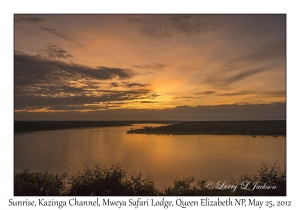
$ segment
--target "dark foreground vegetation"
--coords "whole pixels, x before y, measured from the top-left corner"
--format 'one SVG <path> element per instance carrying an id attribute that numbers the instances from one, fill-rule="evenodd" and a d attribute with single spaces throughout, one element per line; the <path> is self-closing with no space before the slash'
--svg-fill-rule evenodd
<path id="1" fill-rule="evenodd" d="M 286 171 L 282 169 L 276 164 L 269 166 L 262 164 L 256 174 L 251 175 L 247 174 L 241 175 L 237 180 L 231 180 L 231 183 L 227 182 L 226 185 L 237 186 L 236 190 L 230 189 L 216 189 L 217 183 L 212 188 L 206 180 L 196 180 L 192 177 L 175 180 L 174 185 L 168 187 L 163 190 L 158 189 L 150 176 L 143 178 L 141 173 L 136 174 L 134 173 L 130 174 L 119 165 L 114 166 L 107 168 L 96 166 L 93 168 L 87 168 L 83 171 L 71 176 L 65 174 L 61 175 L 56 175 L 45 172 L 40 173 L 24 171 L 20 173 L 15 173 L 14 178 L 14 195 L 17 196 L 286 196 Z M 256 189 L 259 187 L 266 186 L 271 186 L 271 189 Z"/>
<path id="2" fill-rule="evenodd" d="M 132 134 L 152 134 L 175 135 L 202 135 L 200 134 L 212 135 L 271 135 L 275 136 L 280 135 L 286 135 L 286 120 L 275 120 L 273 121 L 206 121 L 188 122 L 184 122 L 158 127 L 145 127 L 142 129 L 129 130 L 127 133 Z"/>
<path id="3" fill-rule="evenodd" d="M 131 124 L 125 122 L 105 121 L 15 121 L 14 124 L 14 133 L 19 133 L 35 131 L 53 130 L 66 129 L 83 128 L 102 127 L 123 126 L 130 126 Z"/>

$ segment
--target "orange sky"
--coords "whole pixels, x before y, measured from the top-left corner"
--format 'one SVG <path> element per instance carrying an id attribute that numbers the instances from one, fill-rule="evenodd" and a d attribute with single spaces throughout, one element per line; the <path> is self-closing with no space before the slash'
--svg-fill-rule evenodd
<path id="1" fill-rule="evenodd" d="M 229 104 L 267 104 L 286 101 L 286 15 L 281 15 L 15 15 L 14 33 L 15 37 L 15 72 L 14 76 L 15 98 L 15 112 L 50 112 L 85 111 L 115 109 L 158 109 L 173 108 L 179 106 L 197 106 Z"/>

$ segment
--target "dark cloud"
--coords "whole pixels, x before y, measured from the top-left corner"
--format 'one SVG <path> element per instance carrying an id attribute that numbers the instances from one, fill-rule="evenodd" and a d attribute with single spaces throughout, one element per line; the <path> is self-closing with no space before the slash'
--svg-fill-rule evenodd
<path id="1" fill-rule="evenodd" d="M 272 91 L 266 92 L 266 95 L 268 95 L 272 97 L 280 97 L 284 96 L 285 98 L 286 94 L 286 91 L 284 90 L 280 90 L 282 91 Z"/>
<path id="2" fill-rule="evenodd" d="M 259 95 L 263 97 L 281 97 L 286 95 L 286 94 L 285 90 L 271 91 L 251 91 L 252 90 L 248 91 L 232 92 L 221 92 L 211 91 L 207 91 L 196 93 L 193 94 L 200 95 L 204 95 L 213 94 L 217 96 L 234 96 L 251 95 Z M 190 98 L 188 97 L 180 97 L 183 98 Z"/>
<path id="3" fill-rule="evenodd" d="M 126 83 L 125 86 L 129 88 L 134 87 L 145 87 L 150 85 L 148 84 L 134 83 Z"/>
<path id="4" fill-rule="evenodd" d="M 173 15 L 175 16 L 171 16 L 171 22 L 172 28 L 179 33 L 183 33 L 189 35 L 190 35 L 207 32 L 208 31 L 212 31 L 217 30 L 219 26 L 215 20 L 215 17 L 210 16 L 206 15 Z"/>
<path id="5" fill-rule="evenodd" d="M 124 88 L 140 87 L 144 87 L 149 86 L 149 84 L 133 83 L 123 82 L 121 83 L 113 82 L 109 84 L 111 85 L 109 86 L 114 87 L 124 87 L 122 88 L 126 87 Z"/>
<path id="6" fill-rule="evenodd" d="M 285 41 L 281 41 L 276 43 L 262 48 L 252 53 L 238 57 L 224 64 L 224 65 L 221 69 L 221 71 L 227 71 L 238 70 L 242 67 L 254 65 L 260 62 L 264 62 L 272 60 L 274 62 L 280 62 L 285 61 L 286 57 L 286 45 Z"/>
<path id="7" fill-rule="evenodd" d="M 215 91 L 204 91 L 200 92 L 192 93 L 195 95 L 210 95 L 215 93 Z M 198 98 L 198 96 L 182 96 L 178 97 L 174 97 L 174 99 L 185 99 Z"/>
<path id="8" fill-rule="evenodd" d="M 241 71 L 232 76 L 219 75 L 217 76 L 214 75 L 207 78 L 204 82 L 212 85 L 221 87 L 223 86 L 227 86 L 231 84 L 244 79 L 253 75 L 266 71 L 270 70 L 273 68 L 270 66 L 266 67 L 265 67 L 248 70 Z"/>
<path id="9" fill-rule="evenodd" d="M 65 96 L 68 95 L 81 95 L 90 93 L 83 88 L 82 88 L 60 84 L 53 85 L 49 84 L 36 84 L 30 87 L 18 86 L 15 89 L 15 95 L 18 96 L 31 96 L 29 95 L 51 97 L 58 96 L 64 94 Z"/>
<path id="10" fill-rule="evenodd" d="M 120 85 L 120 84 L 116 82 L 112 82 L 111 84 L 110 82 L 110 86 L 115 87 L 119 87 Z"/>
<path id="11" fill-rule="evenodd" d="M 191 96 L 183 96 L 181 97 L 174 97 L 174 99 L 186 99 L 195 98 L 197 97 Z"/>
<path id="12" fill-rule="evenodd" d="M 111 68 L 109 67 L 99 66 L 92 71 L 88 70 L 87 70 L 86 74 L 97 79 L 105 78 L 110 79 L 114 78 L 112 77 L 117 77 L 122 80 L 124 79 L 128 79 L 132 78 L 135 74 L 131 69 Z"/>
<path id="13" fill-rule="evenodd" d="M 250 76 L 264 71 L 269 70 L 269 68 L 257 68 L 259 69 L 254 69 L 245 71 L 237 74 L 224 80 L 224 83 L 227 85 L 238 81 Z"/>
<path id="14" fill-rule="evenodd" d="M 81 47 L 83 46 L 75 39 L 70 37 L 70 36 L 56 30 L 57 29 L 44 27 L 43 28 L 42 24 L 38 24 L 41 22 L 45 21 L 45 19 L 40 17 L 29 15 L 15 15 L 14 21 L 17 23 L 26 22 L 28 22 L 38 26 L 41 30 L 45 31 L 57 36 L 73 43 Z"/>
<path id="15" fill-rule="evenodd" d="M 150 99 L 154 99 L 160 96 L 162 96 L 156 93 L 153 93 L 153 92 L 149 94 L 144 98 Z"/>
<path id="16" fill-rule="evenodd" d="M 56 111 L 70 111 L 83 110 L 87 110 L 87 106 L 77 105 L 52 105 L 51 107 L 47 107 L 47 110 Z M 95 110 L 93 111 L 99 110 L 99 106 L 98 108 L 92 106 L 88 106 L 89 111 L 90 110 Z M 33 108 L 32 106 L 31 108 Z"/>
<path id="17" fill-rule="evenodd" d="M 52 59 L 65 59 L 72 58 L 73 56 L 65 50 L 62 48 L 54 44 L 45 44 L 46 48 L 44 49 L 39 50 L 39 53 L 37 55 L 45 58 Z"/>
<path id="18" fill-rule="evenodd" d="M 101 66 L 94 68 L 87 66 L 80 65 L 73 63 L 67 63 L 62 61 L 45 59 L 38 56 L 33 56 L 16 52 L 14 57 L 15 77 L 15 86 L 17 87 L 21 85 L 49 84 L 54 82 L 57 83 L 61 82 L 64 83 L 67 81 L 77 81 L 81 79 L 92 80 L 92 79 L 99 80 L 107 80 L 115 78 L 122 79 L 128 79 L 134 77 L 134 72 L 129 69 L 113 68 Z"/>
<path id="19" fill-rule="evenodd" d="M 160 70 L 167 66 L 169 64 L 157 63 L 149 63 L 151 64 L 139 65 L 133 65 L 133 67 L 143 69 L 149 69 L 156 70 Z"/>
<path id="20" fill-rule="evenodd" d="M 270 45 L 260 48 L 260 49 L 245 55 L 239 56 L 227 62 L 222 66 L 214 70 L 203 82 L 208 83 L 214 86 L 221 87 L 229 86 L 229 85 L 238 81 L 243 80 L 251 76 L 267 71 L 271 70 L 277 66 L 282 66 L 282 68 L 285 68 L 286 54 L 286 45 L 285 40 L 282 40 Z"/>
<path id="21" fill-rule="evenodd" d="M 206 32 L 213 31 L 219 28 L 219 24 L 217 20 L 217 16 L 207 15 L 148 15 L 143 16 L 132 16 L 127 20 L 130 22 L 138 25 L 139 28 L 143 34 L 149 37 L 158 38 L 162 38 L 166 37 L 168 38 L 172 37 L 176 33 L 182 33 L 188 35 L 200 34 Z"/>
<path id="22" fill-rule="evenodd" d="M 140 103 L 158 103 L 160 102 L 154 101 L 140 101 Z"/>
<path id="23" fill-rule="evenodd" d="M 83 46 L 76 40 L 70 37 L 70 36 L 60 32 L 56 31 L 56 29 L 43 27 L 41 29 L 57 36 L 73 43 L 81 47 Z"/>
<path id="24" fill-rule="evenodd" d="M 168 21 L 163 17 L 161 18 L 154 18 L 144 24 L 140 27 L 141 32 L 145 35 L 150 37 L 159 38 L 166 37 L 170 38 L 173 34 L 172 30 L 171 29 L 168 25 Z"/>
<path id="25" fill-rule="evenodd" d="M 121 109 L 108 110 L 85 112 L 83 113 L 79 111 L 72 111 L 48 113 L 23 112 L 19 113 L 15 113 L 15 120 L 177 120 L 229 120 L 271 120 L 286 119 L 286 103 L 275 103 L 271 104 L 266 104 L 228 105 L 206 106 L 201 106 L 193 107 L 185 106 L 161 110 Z"/>
<path id="26" fill-rule="evenodd" d="M 140 18 L 135 18 L 128 16 L 130 17 L 127 17 L 128 22 L 134 23 L 143 22 Z"/>
<path id="27" fill-rule="evenodd" d="M 200 95 L 209 95 L 215 93 L 215 91 L 204 91 L 195 93 L 193 94 Z"/>
<path id="28" fill-rule="evenodd" d="M 29 22 L 34 24 L 37 23 L 44 21 L 45 19 L 35 16 L 29 15 L 15 15 L 15 22 Z"/>
<path id="29" fill-rule="evenodd" d="M 255 94 L 255 92 L 251 91 L 243 91 L 239 92 L 232 92 L 222 93 L 218 93 L 217 96 L 237 96 L 244 95 Z"/>
<path id="30" fill-rule="evenodd" d="M 103 107 L 118 107 L 122 104 L 116 102 L 124 102 L 133 100 L 152 99 L 160 96 L 147 89 L 136 89 L 147 86 L 147 84 L 128 82 L 120 82 L 121 86 L 129 88 L 135 87 L 135 90 L 129 90 L 117 91 L 100 88 L 101 81 L 116 79 L 122 80 L 131 78 L 135 75 L 131 69 L 111 68 L 102 66 L 94 68 L 88 66 L 84 66 L 72 63 L 67 63 L 62 61 L 46 59 L 40 56 L 33 56 L 16 51 L 14 59 L 14 80 L 15 110 L 31 110 L 45 108 L 49 110 L 71 110 L 73 108 L 77 110 L 92 110 Z M 109 84 L 117 86 L 120 84 L 115 82 Z M 80 86 L 77 85 L 80 81 Z"/>
<path id="31" fill-rule="evenodd" d="M 110 105 L 114 102 L 114 104 L 121 104 L 116 102 L 128 101 L 136 99 L 142 99 L 153 98 L 153 93 L 149 90 L 120 91 L 99 90 L 100 95 L 84 95 L 84 91 L 83 93 L 82 90 L 79 90 L 80 95 L 73 96 L 55 97 L 38 95 L 15 95 L 15 110 L 30 109 L 46 108 L 49 110 L 51 110 L 53 106 L 57 111 L 57 107 L 65 107 L 67 109 L 73 106 L 83 106 L 82 110 L 83 109 L 88 110 L 90 105 L 92 104 L 104 102 L 110 102 Z M 60 87 L 59 88 L 62 92 L 67 91 L 69 87 L 64 88 Z M 96 104 L 95 107 L 101 107 Z M 110 107 L 109 104 L 107 104 L 106 107 Z"/>
<path id="32" fill-rule="evenodd" d="M 85 82 L 88 83 L 82 86 L 82 88 L 86 89 L 84 90 L 93 89 L 99 89 L 101 87 L 101 83 L 100 82 L 96 82 L 98 83 L 87 81 L 89 82 Z"/>

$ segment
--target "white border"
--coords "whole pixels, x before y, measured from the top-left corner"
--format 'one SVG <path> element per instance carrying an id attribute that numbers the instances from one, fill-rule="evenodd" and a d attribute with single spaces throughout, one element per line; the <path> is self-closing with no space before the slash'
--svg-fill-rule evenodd
<path id="1" fill-rule="evenodd" d="M 59 0 L 43 1 L 33 0 L 21 1 L 11 1 L 5 0 L 1 4 L 1 31 L 0 36 L 1 46 L 0 55 L 1 63 L 0 74 L 1 106 L 0 113 L 1 118 L 0 159 L 1 170 L 0 185 L 0 205 L 1 209 L 7 209 L 9 198 L 22 200 L 22 197 L 14 197 L 13 192 L 13 81 L 13 14 L 18 13 L 81 13 L 110 13 L 114 14 L 125 13 L 195 13 L 211 13 L 215 14 L 242 13 L 276 13 L 287 14 L 287 121 L 287 197 L 251 197 L 260 200 L 292 200 L 292 206 L 290 209 L 297 209 L 300 205 L 298 195 L 300 187 L 298 179 L 300 174 L 299 165 L 299 140 L 297 137 L 297 130 L 299 126 L 299 108 L 298 104 L 299 90 L 299 49 L 300 49 L 299 40 L 300 35 L 299 30 L 299 5 L 294 1 L 255 0 L 247 1 L 236 0 L 232 1 L 217 0 L 211 1 L 166 1 L 158 0 L 146 1 L 136 0 L 118 1 L 114 0 L 106 1 L 63 1 Z M 177 200 L 174 196 L 173 201 Z"/>

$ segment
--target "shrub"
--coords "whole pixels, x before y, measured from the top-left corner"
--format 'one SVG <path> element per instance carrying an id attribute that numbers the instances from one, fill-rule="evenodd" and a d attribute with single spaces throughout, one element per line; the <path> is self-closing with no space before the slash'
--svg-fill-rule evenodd
<path id="1" fill-rule="evenodd" d="M 14 192 L 15 196 L 50 196 L 63 195 L 65 192 L 66 188 L 65 181 L 67 177 L 67 175 L 66 174 L 60 175 L 54 175 L 47 172 L 39 172 L 41 173 L 33 172 L 29 173 L 28 170 L 24 170 L 23 172 L 14 174 Z"/>
<path id="2" fill-rule="evenodd" d="M 109 168 L 101 167 L 97 165 L 92 168 L 87 168 L 68 178 L 66 174 L 60 175 L 54 175 L 46 172 L 34 173 L 30 173 L 26 170 L 20 173 L 15 173 L 14 178 L 14 189 L 15 196 L 21 195 L 24 196 L 54 196 L 58 195 L 81 196 L 153 196 L 157 195 L 168 196 L 253 196 L 282 196 L 286 195 L 286 170 L 281 168 L 276 162 L 270 167 L 265 164 L 261 164 L 257 173 L 250 175 L 246 173 L 242 175 L 237 179 L 231 181 L 231 185 L 238 185 L 237 189 L 233 191 L 230 189 L 225 190 L 215 189 L 207 189 L 207 180 L 195 181 L 194 177 L 176 179 L 173 186 L 170 186 L 161 191 L 156 188 L 152 179 L 149 175 L 144 179 L 141 173 L 135 173 L 129 174 L 127 170 L 122 169 L 119 164 Z M 246 188 L 253 189 L 256 182 L 259 185 L 277 186 L 275 189 L 262 189 L 249 190 L 241 189 L 241 183 L 250 183 Z"/>
<path id="3" fill-rule="evenodd" d="M 286 194 L 286 170 L 281 168 L 276 161 L 272 166 L 268 166 L 264 163 L 261 164 L 258 170 L 258 172 L 252 175 L 246 174 L 240 176 L 237 180 L 233 180 L 232 183 L 237 184 L 248 182 L 250 183 L 248 187 L 247 188 L 251 190 L 238 190 L 238 194 L 243 196 L 246 195 L 261 196 L 259 195 L 272 196 L 285 196 Z M 255 188 L 255 190 L 252 190 L 255 186 L 255 184 L 262 186 L 264 185 L 269 186 L 274 186 L 277 188 L 268 190 L 264 189 L 259 189 Z"/>
<path id="4" fill-rule="evenodd" d="M 98 165 L 93 168 L 86 168 L 83 172 L 71 177 L 69 182 L 70 186 L 69 195 L 76 196 L 84 195 L 103 196 L 119 196 L 134 195 L 156 195 L 159 193 L 155 188 L 154 183 L 150 177 L 143 179 L 141 174 L 129 174 L 126 170 L 122 169 L 120 165 L 113 166 L 109 169 L 100 167 Z"/>
<path id="5" fill-rule="evenodd" d="M 264 163 L 260 165 L 257 173 L 250 175 L 246 173 L 242 175 L 237 179 L 231 181 L 230 185 L 236 185 L 237 189 L 233 191 L 229 189 L 222 190 L 214 188 L 210 189 L 207 189 L 207 180 L 201 180 L 194 183 L 195 179 L 192 177 L 184 178 L 180 180 L 178 179 L 174 181 L 174 186 L 172 187 L 165 188 L 163 194 L 167 196 L 206 196 L 286 196 L 286 170 L 281 168 L 276 162 L 270 167 Z M 275 189 L 258 189 L 260 186 L 269 186 L 272 188 L 275 186 Z M 241 189 L 242 186 L 245 189 Z"/>

